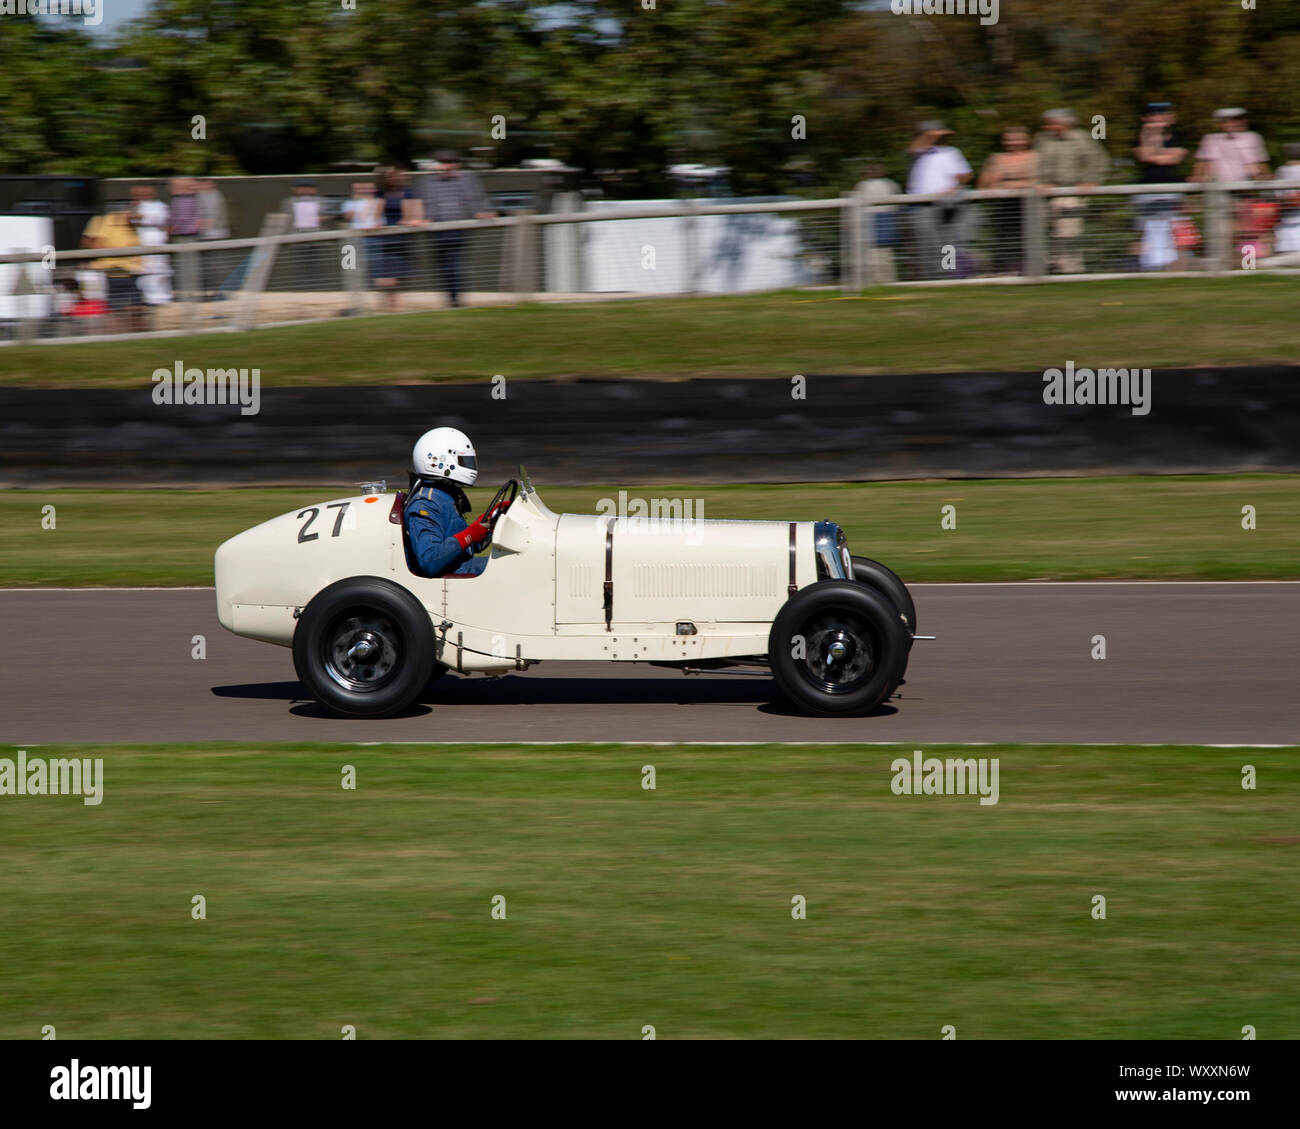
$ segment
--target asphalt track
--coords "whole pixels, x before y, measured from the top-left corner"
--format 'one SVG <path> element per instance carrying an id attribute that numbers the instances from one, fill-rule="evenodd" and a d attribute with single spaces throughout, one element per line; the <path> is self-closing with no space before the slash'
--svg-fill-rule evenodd
<path id="1" fill-rule="evenodd" d="M 728 675 L 691 676 L 637 664 L 544 663 L 523 674 L 498 678 L 446 676 L 405 716 L 379 720 L 333 719 L 303 695 L 288 650 L 234 637 L 218 625 L 211 589 L 0 590 L 4 642 L 0 688 L 0 742 L 20 747 L 58 742 L 251 741 L 788 741 L 1248 743 L 1300 743 L 1300 679 L 1300 583 L 1027 583 L 914 586 L 920 629 L 940 638 L 916 642 L 902 695 L 869 717 L 844 719 L 809 718 L 769 699 L 769 679 Z M 194 635 L 206 636 L 206 659 L 191 659 Z M 1105 635 L 1107 658 L 1092 659 L 1093 636 Z"/>

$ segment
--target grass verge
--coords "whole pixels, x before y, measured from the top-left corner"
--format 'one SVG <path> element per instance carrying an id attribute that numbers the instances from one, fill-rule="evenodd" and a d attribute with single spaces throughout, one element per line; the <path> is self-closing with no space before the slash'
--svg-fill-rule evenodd
<path id="1" fill-rule="evenodd" d="M 33 1039 L 50 1023 L 62 1038 L 337 1038 L 348 1023 L 364 1038 L 638 1038 L 647 1023 L 663 1038 L 937 1038 L 947 1023 L 963 1038 L 1238 1038 L 1247 1023 L 1268 1039 L 1300 1038 L 1300 837 L 1295 819 L 1300 750 L 1058 746 L 928 747 L 925 755 L 999 758 L 999 803 L 982 807 L 975 796 L 893 795 L 890 763 L 911 747 L 290 746 L 29 747 L 28 756 L 102 756 L 104 788 L 98 807 L 69 796 L 0 796 L 8 863 L 0 874 L 0 963 L 7 973 L 0 1037 Z M 1258 769 L 1258 790 L 1242 789 L 1242 764 Z M 342 766 L 356 767 L 356 790 L 341 788 Z M 191 918 L 193 896 L 206 898 L 206 920 Z M 806 898 L 807 920 L 792 919 L 794 896 Z M 644 765 L 655 766 L 656 789 L 642 789 Z M 505 920 L 490 916 L 495 896 L 505 897 Z M 1106 897 L 1105 920 L 1092 917 L 1095 896 Z"/>
<path id="2" fill-rule="evenodd" d="M 1143 279 L 1019 286 L 881 288 L 850 296 L 806 292 L 470 309 L 404 316 L 345 319 L 244 333 L 0 349 L 0 385 L 53 388 L 146 386 L 155 368 L 171 368 L 179 356 L 189 367 L 257 367 L 267 386 L 373 384 L 570 376 L 619 377 L 717 375 L 789 377 L 793 374 L 940 371 L 1037 371 L 1073 356 L 1081 365 L 1154 368 L 1294 362 L 1300 354 L 1300 321 L 1295 315 L 1300 279 L 1263 275 L 1214 279 Z"/>
<path id="3" fill-rule="evenodd" d="M 1300 577 L 1300 477 L 1245 475 L 1233 476 L 994 480 L 901 483 L 627 487 L 631 496 L 688 498 L 707 518 L 832 519 L 844 525 L 853 551 L 880 559 L 909 581 L 990 581 L 1032 579 L 1286 579 Z M 0 586 L 205 585 L 212 583 L 212 554 L 219 542 L 247 527 L 304 504 L 351 493 L 351 487 L 290 489 L 65 491 L 13 490 L 0 495 Z M 619 487 L 553 487 L 539 481 L 540 496 L 556 511 L 593 513 L 600 498 L 617 499 Z M 1258 528 L 1247 532 L 1241 525 L 1243 505 L 1255 506 Z M 941 506 L 955 507 L 957 529 L 941 529 Z M 42 528 L 42 506 L 54 504 L 56 528 Z M 492 489 L 474 490 L 473 502 L 486 506 Z"/>

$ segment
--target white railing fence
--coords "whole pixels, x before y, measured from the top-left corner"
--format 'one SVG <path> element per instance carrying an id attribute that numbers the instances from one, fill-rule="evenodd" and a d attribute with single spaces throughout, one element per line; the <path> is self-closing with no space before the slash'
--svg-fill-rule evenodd
<path id="1" fill-rule="evenodd" d="M 844 196 L 814 201 L 595 203 L 586 211 L 362 230 L 290 233 L 286 215 L 270 214 L 257 238 L 72 251 L 23 250 L 0 253 L 0 338 L 11 341 L 60 340 L 79 336 L 234 329 L 376 312 L 443 308 L 453 292 L 470 305 L 638 296 L 739 293 L 835 286 L 850 294 L 871 286 L 1137 276 L 1149 273 L 1215 275 L 1300 269 L 1300 181 L 1222 184 L 1118 185 L 1088 189 L 965 191 L 951 195 Z"/>

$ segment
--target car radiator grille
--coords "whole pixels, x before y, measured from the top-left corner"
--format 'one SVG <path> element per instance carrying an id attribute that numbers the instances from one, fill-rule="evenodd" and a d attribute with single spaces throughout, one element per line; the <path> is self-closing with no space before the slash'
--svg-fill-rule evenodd
<path id="1" fill-rule="evenodd" d="M 655 564 L 634 566 L 632 573 L 632 588 L 634 597 L 650 598 L 774 596 L 779 593 L 781 585 L 780 570 L 774 566 L 741 564 Z"/>

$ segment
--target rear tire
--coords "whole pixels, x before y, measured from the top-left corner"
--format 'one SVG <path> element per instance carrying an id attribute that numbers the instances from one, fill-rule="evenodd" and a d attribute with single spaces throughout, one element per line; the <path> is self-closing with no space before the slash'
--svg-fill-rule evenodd
<path id="1" fill-rule="evenodd" d="M 871 712 L 891 695 L 901 678 L 907 656 L 907 634 L 898 613 L 890 601 L 877 590 L 854 581 L 820 581 L 793 594 L 778 614 L 770 630 L 768 659 L 778 688 L 792 704 L 820 716 L 852 716 Z"/>
<path id="2" fill-rule="evenodd" d="M 299 678 L 319 704 L 334 714 L 352 717 L 382 717 L 398 713 L 414 702 L 434 675 L 435 661 L 433 630 L 428 614 L 411 593 L 390 581 L 375 577 L 354 577 L 326 586 L 304 608 L 293 638 L 294 665 Z"/>

